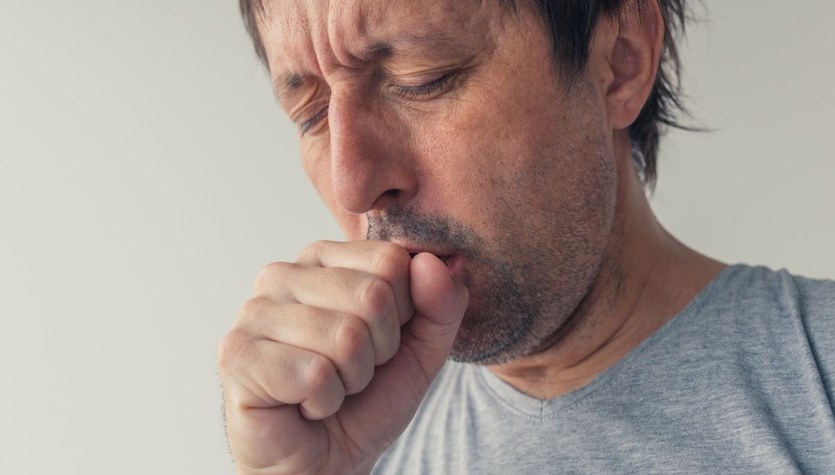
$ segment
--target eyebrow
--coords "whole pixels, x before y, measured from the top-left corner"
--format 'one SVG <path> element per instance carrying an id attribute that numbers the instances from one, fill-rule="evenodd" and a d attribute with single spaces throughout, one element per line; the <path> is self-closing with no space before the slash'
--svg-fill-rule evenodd
<path id="1" fill-rule="evenodd" d="M 418 50 L 447 50 L 455 46 L 461 47 L 461 42 L 445 34 L 436 32 L 431 34 L 411 34 L 403 36 L 391 43 L 379 42 L 373 44 L 356 58 L 363 63 L 377 63 L 401 53 Z M 278 76 L 273 83 L 273 87 L 277 101 L 281 103 L 303 87 L 306 81 L 306 75 L 295 72 L 288 72 Z"/>
<path id="2" fill-rule="evenodd" d="M 276 98 L 277 101 L 282 102 L 281 100 L 285 98 L 301 88 L 305 81 L 304 76 L 297 73 L 284 73 L 273 80 L 273 87 Z"/>

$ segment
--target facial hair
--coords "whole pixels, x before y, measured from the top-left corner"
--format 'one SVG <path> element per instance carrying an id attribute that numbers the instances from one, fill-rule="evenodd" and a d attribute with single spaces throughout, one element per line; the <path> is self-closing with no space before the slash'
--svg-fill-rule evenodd
<path id="1" fill-rule="evenodd" d="M 469 291 L 470 301 L 449 357 L 456 361 L 495 365 L 542 352 L 559 343 L 572 324 L 584 318 L 585 301 L 602 272 L 613 272 L 605 254 L 612 238 L 617 186 L 615 162 L 603 115 L 588 113 L 596 107 L 592 83 L 578 82 L 572 90 L 574 99 L 566 104 L 566 115 L 579 118 L 557 134 L 528 139 L 532 141 L 540 140 L 525 160 L 504 156 L 500 150 L 485 155 L 484 163 L 497 164 L 508 161 L 520 161 L 515 167 L 501 166 L 500 170 L 513 169 L 513 173 L 495 174 L 488 166 L 473 171 L 488 174 L 492 189 L 480 195 L 486 201 L 480 205 L 488 208 L 487 227 L 494 233 L 488 238 L 454 217 L 440 214 L 426 214 L 416 207 L 392 206 L 381 213 L 368 215 L 368 239 L 403 240 L 430 248 L 434 246 L 463 257 L 462 278 Z"/>
<path id="2" fill-rule="evenodd" d="M 470 290 L 471 299 L 449 357 L 455 361 L 485 364 L 498 364 L 533 352 L 547 335 L 536 334 L 534 322 L 543 318 L 542 303 L 553 299 L 553 292 L 547 279 L 536 280 L 537 265 L 527 262 L 520 263 L 516 255 L 512 261 L 498 257 L 507 254 L 493 248 L 472 229 L 448 216 L 430 216 L 402 207 L 393 207 L 380 215 L 369 215 L 367 239 L 388 240 L 400 239 L 421 245 L 438 246 L 449 249 L 465 260 L 461 279 Z M 549 293 L 552 299 L 542 298 Z"/>

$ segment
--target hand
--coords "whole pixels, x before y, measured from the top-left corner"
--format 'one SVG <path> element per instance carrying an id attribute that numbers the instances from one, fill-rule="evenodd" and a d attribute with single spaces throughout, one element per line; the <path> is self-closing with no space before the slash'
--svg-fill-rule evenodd
<path id="1" fill-rule="evenodd" d="M 448 356 L 468 301 L 467 288 L 452 279 L 443 261 L 426 252 L 411 258 L 407 251 L 394 244 L 377 240 L 347 243 L 319 242 L 307 248 L 296 263 L 278 263 L 267 266 L 257 279 L 254 298 L 244 304 L 232 329 L 219 348 L 219 366 L 224 392 L 228 438 L 240 474 L 340 474 L 369 472 L 377 459 L 409 423 L 434 378 Z"/>

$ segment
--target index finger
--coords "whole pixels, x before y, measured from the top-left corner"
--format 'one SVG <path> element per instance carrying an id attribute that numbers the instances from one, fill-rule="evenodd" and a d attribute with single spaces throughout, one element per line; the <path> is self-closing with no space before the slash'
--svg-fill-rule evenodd
<path id="1" fill-rule="evenodd" d="M 388 282 L 393 290 L 401 325 L 405 324 L 414 313 L 410 290 L 410 270 L 411 256 L 403 247 L 386 241 L 367 240 L 350 242 L 319 241 L 308 246 L 300 255 L 297 261 L 299 264 L 326 267 L 340 267 L 363 271 L 378 276 Z"/>

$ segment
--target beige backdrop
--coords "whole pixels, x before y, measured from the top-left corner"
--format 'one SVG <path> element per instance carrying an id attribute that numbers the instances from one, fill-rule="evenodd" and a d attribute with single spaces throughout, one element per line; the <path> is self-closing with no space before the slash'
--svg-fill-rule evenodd
<path id="1" fill-rule="evenodd" d="M 340 237 L 302 175 L 292 128 L 277 108 L 238 19 L 236 1 L 93 0 L 16 2 L 0 0 L 0 474 L 233 474 L 223 440 L 214 351 L 262 265 L 276 259 L 292 259 L 309 240 Z M 835 278 L 833 121 L 835 72 L 833 58 L 835 3 L 824 1 L 710 0 L 710 22 L 696 27 L 685 53 L 696 115 L 716 132 L 705 134 L 673 134 L 664 145 L 659 188 L 653 202 L 664 223 L 683 240 L 724 261 L 761 263 L 812 276 Z"/>

